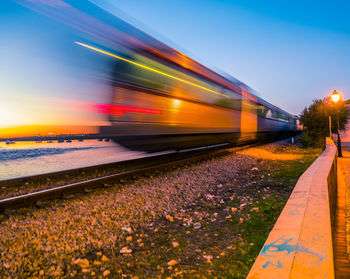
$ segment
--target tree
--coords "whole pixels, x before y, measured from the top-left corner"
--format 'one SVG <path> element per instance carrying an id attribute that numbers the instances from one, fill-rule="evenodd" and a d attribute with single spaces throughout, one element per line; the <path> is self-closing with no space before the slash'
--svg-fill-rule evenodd
<path id="1" fill-rule="evenodd" d="M 305 107 L 300 116 L 301 121 L 304 126 L 304 130 L 302 136 L 302 141 L 304 145 L 309 146 L 316 145 L 320 145 L 324 144 L 325 137 L 329 136 L 329 116 L 331 116 L 332 122 L 332 133 L 338 133 L 338 118 L 339 120 L 339 130 L 344 131 L 348 122 L 349 113 L 348 106 L 344 102 L 340 102 L 335 105 L 329 98 L 325 98 L 321 100 L 319 99 L 314 101 L 309 107 Z"/>

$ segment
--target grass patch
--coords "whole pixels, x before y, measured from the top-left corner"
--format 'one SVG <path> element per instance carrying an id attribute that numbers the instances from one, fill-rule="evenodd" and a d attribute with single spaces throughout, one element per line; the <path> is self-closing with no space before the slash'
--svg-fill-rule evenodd
<path id="1" fill-rule="evenodd" d="M 212 270 L 213 270 L 212 275 L 208 278 L 246 278 L 247 275 L 251 267 L 259 253 L 270 231 L 273 227 L 277 219 L 285 204 L 285 200 L 275 195 L 274 198 L 267 199 L 259 201 L 251 205 L 249 209 L 249 220 L 240 226 L 240 234 L 241 236 L 234 249 L 232 250 L 223 257 L 215 261 Z"/>
<path id="2" fill-rule="evenodd" d="M 295 154 L 303 156 L 299 159 L 295 160 L 277 161 L 273 161 L 269 162 L 270 166 L 268 168 L 271 172 L 271 177 L 279 179 L 295 179 L 301 176 L 317 157 L 322 153 L 322 149 L 318 148 L 298 148 L 284 149 L 284 151 L 291 152 Z"/>

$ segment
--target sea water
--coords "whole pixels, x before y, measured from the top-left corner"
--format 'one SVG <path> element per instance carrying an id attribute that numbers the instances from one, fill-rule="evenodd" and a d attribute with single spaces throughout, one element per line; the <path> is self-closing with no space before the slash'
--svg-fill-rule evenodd
<path id="1" fill-rule="evenodd" d="M 75 141 L 59 143 L 55 141 L 51 143 L 45 142 L 40 143 L 32 142 L 17 142 L 13 144 L 0 143 L 0 180 L 15 178 L 58 171 L 84 167 L 95 165 L 145 157 L 147 153 L 130 151 L 111 141 L 107 142 L 94 140 L 86 140 L 82 142 Z"/>

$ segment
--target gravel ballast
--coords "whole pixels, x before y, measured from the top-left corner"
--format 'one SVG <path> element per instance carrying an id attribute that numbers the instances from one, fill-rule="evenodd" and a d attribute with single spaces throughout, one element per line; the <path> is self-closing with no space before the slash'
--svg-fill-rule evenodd
<path id="1" fill-rule="evenodd" d="M 67 199 L 44 202 L 36 206 L 8 212 L 0 216 L 0 242 L 1 252 L 0 274 L 5 278 L 163 278 L 227 277 L 222 272 L 226 272 L 233 278 L 243 278 L 248 270 L 296 182 L 297 177 L 306 169 L 321 151 L 317 150 L 305 150 L 293 145 L 279 143 L 257 147 L 219 157 L 147 174 L 145 176 L 126 180 L 120 184 L 69 197 Z M 297 165 L 300 170 L 296 174 L 289 177 L 282 172 Z M 262 230 L 262 237 L 256 237 L 249 229 L 255 226 Z M 256 224 L 255 219 L 267 221 L 263 224 Z"/>

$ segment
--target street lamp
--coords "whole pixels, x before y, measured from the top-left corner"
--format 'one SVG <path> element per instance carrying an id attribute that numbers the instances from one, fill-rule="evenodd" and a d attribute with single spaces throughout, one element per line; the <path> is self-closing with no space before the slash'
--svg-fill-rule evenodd
<path id="1" fill-rule="evenodd" d="M 337 103 L 339 100 L 340 102 L 341 96 L 335 89 L 331 95 L 331 97 L 334 103 Z"/>
<path id="2" fill-rule="evenodd" d="M 338 123 L 337 131 L 338 141 L 337 139 L 338 153 L 338 157 L 343 157 L 342 155 L 341 144 L 339 124 L 339 114 L 340 112 L 338 108 L 336 115 L 337 115 L 337 125 Z M 331 99 L 336 105 L 341 99 L 341 95 L 335 89 L 331 95 Z M 329 116 L 330 123 L 331 123 L 331 119 Z M 331 124 L 330 125 L 330 131 L 331 129 Z"/>

